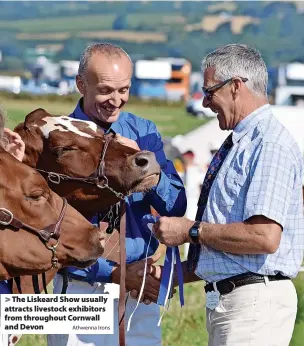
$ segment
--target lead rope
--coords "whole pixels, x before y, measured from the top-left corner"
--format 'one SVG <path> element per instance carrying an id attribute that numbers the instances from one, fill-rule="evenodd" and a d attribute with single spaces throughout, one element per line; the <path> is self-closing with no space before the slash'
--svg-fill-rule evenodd
<path id="1" fill-rule="evenodd" d="M 145 263 L 143 279 L 140 291 L 137 302 L 136 306 L 130 316 L 128 322 L 127 327 L 127 331 L 131 330 L 130 329 L 131 323 L 132 318 L 140 303 L 140 301 L 142 297 L 145 285 L 146 280 L 146 276 L 148 264 L 147 259 L 148 261 L 148 252 L 149 250 L 152 237 L 152 225 L 151 223 L 151 227 L 150 224 L 148 226 L 150 230 L 150 236 L 146 252 L 145 257 Z"/>
<path id="2" fill-rule="evenodd" d="M 118 306 L 119 338 L 119 346 L 126 346 L 125 329 L 125 320 L 126 298 L 126 283 L 125 285 L 126 277 L 126 209 L 125 202 L 121 200 L 120 216 L 121 214 L 120 221 L 120 271 L 121 269 L 120 278 L 120 293 Z"/>

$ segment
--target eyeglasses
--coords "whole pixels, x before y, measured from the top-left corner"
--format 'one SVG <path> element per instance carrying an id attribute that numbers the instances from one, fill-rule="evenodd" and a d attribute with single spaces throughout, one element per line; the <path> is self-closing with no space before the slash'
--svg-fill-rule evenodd
<path id="1" fill-rule="evenodd" d="M 202 88 L 203 93 L 204 97 L 205 97 L 209 100 L 211 100 L 214 93 L 216 91 L 221 88 L 225 85 L 234 80 L 237 77 L 232 77 L 234 78 L 230 78 L 213 86 L 207 88 L 203 87 Z M 249 78 L 239 77 L 243 82 L 247 82 Z"/>

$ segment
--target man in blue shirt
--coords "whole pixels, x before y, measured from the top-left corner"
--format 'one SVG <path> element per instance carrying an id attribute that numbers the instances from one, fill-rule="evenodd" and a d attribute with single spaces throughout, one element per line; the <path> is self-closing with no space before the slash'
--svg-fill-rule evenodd
<path id="1" fill-rule="evenodd" d="M 150 235 L 142 226 L 142 221 L 143 216 L 151 213 L 151 205 L 160 215 L 171 216 L 183 216 L 186 209 L 186 199 L 184 187 L 172 163 L 166 159 L 161 138 L 154 123 L 150 121 L 121 110 L 128 100 L 133 67 L 130 57 L 122 48 L 109 44 L 92 44 L 86 49 L 80 58 L 79 73 L 76 79 L 78 88 L 83 97 L 79 102 L 71 117 L 78 119 L 93 121 L 107 132 L 111 130 L 127 138 L 121 138 L 124 144 L 137 149 L 153 151 L 161 168 L 161 172 L 158 184 L 152 190 L 145 193 L 134 193 L 126 199 L 127 238 L 126 242 L 127 272 L 126 286 L 128 290 L 135 289 L 139 290 L 143 279 L 136 274 L 143 266 Z M 94 265 L 84 270 L 69 268 L 69 284 L 67 293 L 96 293 L 100 294 L 107 292 L 118 298 L 120 270 L 119 265 L 101 257 Z M 130 331 L 126 335 L 126 342 L 128 346 L 161 345 L 161 332 L 157 324 L 159 317 L 159 307 L 155 304 L 147 305 L 140 303 L 133 318 Z M 114 300 L 114 335 L 48 335 L 48 346 L 97 345 L 118 345 L 117 307 L 118 299 Z M 129 297 L 126 306 L 126 320 L 130 316 L 136 305 L 137 301 Z M 62 285 L 62 277 L 57 275 L 54 282 L 54 293 L 60 293 Z M 149 257 L 154 254 L 158 246 L 158 241 L 153 237 L 148 250 Z M 158 287 L 159 280 L 147 274 L 147 285 Z M 151 264 L 158 258 L 151 258 Z"/>

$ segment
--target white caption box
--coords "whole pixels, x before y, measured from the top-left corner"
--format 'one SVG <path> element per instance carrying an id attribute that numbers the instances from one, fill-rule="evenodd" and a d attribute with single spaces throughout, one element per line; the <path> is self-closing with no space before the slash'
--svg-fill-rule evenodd
<path id="1" fill-rule="evenodd" d="M 10 334 L 14 333 L 27 334 L 113 334 L 114 330 L 114 326 L 113 296 L 106 294 L 70 294 L 66 295 L 56 294 L 41 295 L 29 294 L 15 295 L 7 294 L 0 295 L 1 300 L 0 319 L 0 334 Z"/>

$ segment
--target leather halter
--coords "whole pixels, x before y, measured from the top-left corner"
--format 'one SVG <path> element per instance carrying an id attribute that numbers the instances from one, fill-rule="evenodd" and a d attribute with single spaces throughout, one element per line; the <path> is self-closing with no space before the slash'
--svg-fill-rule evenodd
<path id="1" fill-rule="evenodd" d="M 60 231 L 61 224 L 65 214 L 67 206 L 67 202 L 65 198 L 62 198 L 63 204 L 59 217 L 56 223 L 48 226 L 42 229 L 39 229 L 22 222 L 22 221 L 15 217 L 11 211 L 5 208 L 0 208 L 0 225 L 13 227 L 18 230 L 22 228 L 23 229 L 35 234 L 41 239 L 48 250 L 52 251 L 52 257 L 51 261 L 52 265 L 52 268 L 57 268 L 58 264 L 58 260 L 56 256 L 56 249 L 59 243 Z M 50 246 L 46 243 L 52 238 L 58 241 L 54 246 Z"/>
<path id="2" fill-rule="evenodd" d="M 35 169 L 39 172 L 47 175 L 47 179 L 54 184 L 59 184 L 63 181 L 76 181 L 97 186 L 100 189 L 109 189 L 120 201 L 120 233 L 119 237 L 120 249 L 120 291 L 118 307 L 119 329 L 119 346 L 126 346 L 125 327 L 125 321 L 126 295 L 126 218 L 126 212 L 124 198 L 125 197 L 122 193 L 115 190 L 109 185 L 109 181 L 105 173 L 105 158 L 109 144 L 113 138 L 113 135 L 106 135 L 104 144 L 98 166 L 93 175 L 85 178 L 72 177 L 68 175 L 52 172 L 48 172 L 41 169 Z M 64 285 L 61 293 L 66 293 L 68 281 L 64 279 Z M 39 292 L 39 286 L 35 277 L 35 284 L 33 280 L 34 288 Z M 67 272 L 65 269 L 65 275 L 67 280 Z M 46 291 L 45 283 L 44 286 Z"/>
<path id="3" fill-rule="evenodd" d="M 93 174 L 93 175 L 85 178 L 73 177 L 63 174 L 51 172 L 35 168 L 41 173 L 46 174 L 49 181 L 55 184 L 60 184 L 61 181 L 76 181 L 94 185 L 101 189 L 105 188 L 111 191 L 120 201 L 121 206 L 120 209 L 120 267 L 121 271 L 120 280 L 120 292 L 118 308 L 119 326 L 119 346 L 125 346 L 125 321 L 126 289 L 125 283 L 126 275 L 126 247 L 125 243 L 126 233 L 126 217 L 124 197 L 125 197 L 122 193 L 115 191 L 108 183 L 108 179 L 105 173 L 105 156 L 110 142 L 113 138 L 113 134 L 111 135 L 106 135 L 104 145 L 97 169 Z M 66 293 L 67 281 L 64 285 L 62 292 Z M 35 291 L 37 288 L 39 294 L 39 287 L 36 280 L 34 287 L 36 286 Z"/>
<path id="4" fill-rule="evenodd" d="M 97 186 L 98 188 L 103 189 L 105 188 L 111 191 L 118 199 L 123 200 L 124 196 L 122 193 L 118 192 L 109 185 L 107 176 L 105 174 L 105 156 L 110 142 L 114 137 L 110 134 L 105 136 L 105 140 L 104 145 L 100 159 L 96 170 L 91 176 L 82 178 L 83 177 L 74 177 L 60 173 L 50 172 L 40 169 L 36 168 L 37 171 L 47 176 L 47 180 L 55 184 L 59 184 L 63 181 L 75 181 Z"/>

